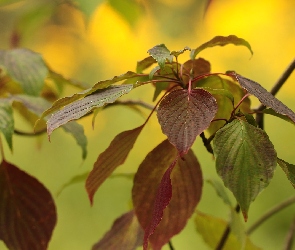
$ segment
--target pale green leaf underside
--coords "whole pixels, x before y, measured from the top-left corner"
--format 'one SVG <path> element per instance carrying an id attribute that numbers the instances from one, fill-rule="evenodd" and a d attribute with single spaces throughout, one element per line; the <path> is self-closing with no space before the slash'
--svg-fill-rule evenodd
<path id="1" fill-rule="evenodd" d="M 88 96 L 75 102 L 71 103 L 55 113 L 48 119 L 47 124 L 47 132 L 49 137 L 52 131 L 64 124 L 70 121 L 78 119 L 86 114 L 90 112 L 95 108 L 101 107 L 109 103 L 113 103 L 116 99 L 125 94 L 129 92 L 133 87 L 132 83 L 127 85 L 111 86 L 96 93 Z"/>
<path id="2" fill-rule="evenodd" d="M 16 82 L 20 85 L 26 94 L 31 95 L 38 96 L 41 92 L 44 85 L 44 81 L 48 74 L 48 69 L 43 60 L 41 55 L 27 49 L 16 49 L 12 50 L 7 50 L 9 51 L 0 50 L 0 66 L 4 67 L 9 76 Z"/>
<path id="3" fill-rule="evenodd" d="M 243 212 L 245 219 L 247 219 L 247 213 L 251 202 L 255 200 L 256 196 L 267 186 L 272 178 L 274 170 L 276 166 L 276 152 L 266 133 L 262 130 L 253 126 L 248 123 L 241 120 L 234 120 L 234 121 L 226 125 L 217 132 L 213 142 L 214 144 L 214 154 L 216 158 L 216 168 L 226 187 L 228 187 L 233 193 Z"/>
<path id="4" fill-rule="evenodd" d="M 14 124 L 13 111 L 11 106 L 9 102 L 0 102 L 0 130 L 4 136 L 7 142 L 10 149 L 11 151 L 12 149 L 12 138 L 14 131 Z"/>

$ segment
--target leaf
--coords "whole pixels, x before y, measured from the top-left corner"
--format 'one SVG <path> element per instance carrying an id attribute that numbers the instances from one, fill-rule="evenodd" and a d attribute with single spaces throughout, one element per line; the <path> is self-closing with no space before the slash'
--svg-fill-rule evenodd
<path id="1" fill-rule="evenodd" d="M 227 222 L 221 219 L 198 211 L 195 218 L 195 223 L 196 229 L 201 236 L 202 236 L 204 240 L 212 249 L 216 249 L 217 246 L 223 234 L 225 229 L 227 226 Z M 247 236 L 246 237 L 245 247 L 243 248 L 241 243 L 234 234 L 230 233 L 224 246 L 222 249 L 225 250 L 243 249 L 246 250 L 262 250 L 253 244 Z"/>
<path id="2" fill-rule="evenodd" d="M 185 89 L 178 89 L 168 94 L 161 102 L 158 109 L 157 116 L 162 129 L 163 133 L 167 135 L 169 140 L 178 150 L 181 155 L 187 153 L 198 135 L 202 133 L 207 128 L 208 128 L 216 113 L 218 108 L 215 98 L 208 92 L 202 89 L 194 89 L 190 92 Z"/>
<path id="3" fill-rule="evenodd" d="M 129 92 L 133 87 L 132 83 L 128 85 L 111 86 L 98 92 L 91 95 L 87 96 L 82 99 L 72 103 L 66 106 L 62 109 L 53 114 L 47 121 L 47 132 L 49 139 L 52 131 L 64 124 L 70 121 L 78 119 L 90 112 L 95 108 L 101 107 L 109 103 L 113 103 L 116 99 L 125 94 Z"/>
<path id="4" fill-rule="evenodd" d="M 74 4 L 76 4 L 82 12 L 86 15 L 87 19 L 91 17 L 96 8 L 98 8 L 100 4 L 104 2 L 103 0 L 93 0 L 87 1 L 79 0 L 75 0 L 73 3 Z M 72 1 L 70 2 L 72 3 Z"/>
<path id="5" fill-rule="evenodd" d="M 111 174 L 117 167 L 123 164 L 129 153 L 133 147 L 135 142 L 137 138 L 144 126 L 144 124 L 134 129 L 122 132 L 115 137 L 107 149 L 102 153 L 101 153 L 96 161 L 92 170 L 87 178 L 85 186 L 90 200 L 91 204 L 93 204 L 93 197 L 95 193 L 99 187 Z"/>
<path id="6" fill-rule="evenodd" d="M 170 144 L 168 140 L 165 140 L 149 153 L 139 167 L 134 179 L 134 185 L 132 191 L 132 196 L 135 212 L 142 227 L 146 230 L 147 236 L 157 227 L 153 234 L 149 238 L 153 249 L 159 249 L 170 240 L 172 236 L 180 232 L 184 227 L 188 219 L 192 214 L 199 201 L 201 196 L 203 179 L 199 163 L 193 152 L 190 149 L 187 155 L 186 155 L 176 163 L 175 160 L 178 154 L 176 149 Z M 166 185 L 162 182 L 162 189 L 158 188 L 165 172 L 164 182 L 166 180 Z M 170 185 L 170 177 L 172 184 L 172 199 L 169 189 Z M 169 178 L 169 174 L 173 167 L 174 162 L 176 164 Z M 162 191 L 163 197 L 156 194 L 160 192 Z M 157 226 L 159 219 L 161 220 L 160 224 Z M 161 215 L 164 209 L 163 218 Z M 166 186 L 168 190 L 164 191 Z M 165 209 L 167 202 L 169 204 Z M 159 217 L 155 218 L 156 214 Z M 170 164 L 170 168 L 167 169 Z"/>
<path id="7" fill-rule="evenodd" d="M 48 110 L 44 111 L 40 119 L 42 119 L 50 114 L 59 110 L 65 106 L 88 95 L 99 90 L 107 88 L 111 85 L 117 82 L 131 78 L 138 77 L 138 74 L 134 73 L 135 72 L 128 71 L 128 72 L 119 76 L 115 76 L 114 78 L 107 80 L 100 81 L 93 86 L 92 88 L 84 90 L 83 92 L 77 93 L 69 97 L 65 97 L 60 99 L 53 103 L 53 104 Z"/>
<path id="8" fill-rule="evenodd" d="M 27 49 L 16 49 L 7 51 L 0 50 L 0 65 L 4 66 L 9 76 L 21 86 L 23 90 L 26 94 L 36 96 L 40 95 L 42 89 L 44 85 L 44 81 L 48 74 L 48 70 L 40 54 L 34 52 Z"/>
<path id="9" fill-rule="evenodd" d="M 160 66 L 157 66 L 155 67 L 150 71 L 149 76 L 149 80 L 152 80 L 154 76 L 155 73 L 160 70 Z"/>
<path id="10" fill-rule="evenodd" d="M 185 47 L 184 48 L 184 49 L 177 51 L 172 51 L 170 54 L 176 57 L 178 57 L 181 53 L 182 55 L 185 51 L 189 50 L 187 51 L 191 51 L 191 49 L 187 46 Z"/>
<path id="11" fill-rule="evenodd" d="M 36 179 L 13 165 L 3 160 L 0 166 L 0 237 L 9 249 L 46 249 L 56 223 L 56 209 L 51 195 L 47 189 Z"/>
<path id="12" fill-rule="evenodd" d="M 144 70 L 148 68 L 152 65 L 157 62 L 152 56 L 149 56 L 142 60 L 137 62 L 136 72 L 138 73 L 142 73 Z"/>
<path id="13" fill-rule="evenodd" d="M 229 198 L 224 187 L 225 186 L 221 184 L 218 180 L 214 179 L 211 179 L 211 178 L 206 181 L 210 184 L 211 184 L 214 189 L 219 197 L 222 198 L 222 199 L 225 204 L 231 206 L 229 207 L 233 207 L 232 203 Z"/>
<path id="14" fill-rule="evenodd" d="M 143 234 L 143 230 L 140 226 L 133 210 L 129 212 L 124 214 L 120 217 L 113 223 L 112 227 L 104 236 L 101 240 L 92 247 L 92 250 L 113 250 L 118 249 L 135 250 L 142 245 Z"/>
<path id="15" fill-rule="evenodd" d="M 253 55 L 253 52 L 249 43 L 245 40 L 234 35 L 230 35 L 226 37 L 222 36 L 217 36 L 212 39 L 209 41 L 203 44 L 197 48 L 192 50 L 190 55 L 191 59 L 195 59 L 196 55 L 202 51 L 203 50 L 207 48 L 218 46 L 224 46 L 230 44 L 232 44 L 238 46 L 244 46 L 248 48 L 252 55 Z"/>
<path id="16" fill-rule="evenodd" d="M 151 101 L 155 101 L 161 93 L 162 91 L 167 89 L 170 85 L 172 83 L 168 82 L 165 82 L 161 83 L 155 84 L 155 89 L 153 97 L 153 100 Z"/>
<path id="17" fill-rule="evenodd" d="M 230 72 L 229 75 L 235 78 L 244 89 L 245 89 L 251 94 L 257 97 L 262 104 L 271 108 L 276 112 L 283 115 L 287 115 L 294 123 L 295 121 L 295 113 L 280 101 L 277 99 L 270 93 L 265 89 L 258 83 L 242 76 L 234 72 Z"/>
<path id="18" fill-rule="evenodd" d="M 253 115 L 249 114 L 245 113 L 247 114 L 242 114 L 244 115 L 247 122 L 253 126 L 257 127 L 257 124 L 255 118 L 254 119 Z"/>
<path id="19" fill-rule="evenodd" d="M 276 152 L 266 133 L 262 130 L 253 126 L 248 123 L 241 120 L 235 120 L 217 131 L 213 141 L 214 145 L 213 149 L 216 160 L 216 166 L 217 172 L 223 181 L 225 186 L 229 188 L 233 193 L 242 210 L 246 222 L 250 204 L 263 189 L 267 187 L 273 176 L 276 165 Z"/>
<path id="20" fill-rule="evenodd" d="M 0 130 L 3 134 L 11 151 L 12 151 L 13 147 L 12 142 L 12 138 L 14 131 L 14 124 L 13 111 L 10 103 L 5 101 L 0 101 Z"/>
<path id="21" fill-rule="evenodd" d="M 232 81 L 222 78 L 218 76 L 210 76 L 196 82 L 196 86 L 202 88 L 207 88 L 214 89 L 214 91 L 207 90 L 215 97 L 219 108 L 214 118 L 215 119 L 226 119 L 226 120 L 230 119 L 233 109 L 240 101 L 245 94 L 243 89 L 239 85 Z M 208 131 L 210 135 L 214 134 L 218 129 L 225 125 L 225 121 L 215 121 L 211 123 L 211 124 L 207 131 Z M 239 107 L 239 110 L 245 114 L 249 113 L 251 112 L 250 105 L 250 99 L 246 98 Z M 232 101 L 232 97 L 234 100 L 234 106 Z M 217 90 L 220 90 L 219 94 Z"/>
<path id="22" fill-rule="evenodd" d="M 71 134 L 74 138 L 79 146 L 81 147 L 82 151 L 82 158 L 85 159 L 86 159 L 87 153 L 87 138 L 84 133 L 84 129 L 82 125 L 81 125 L 76 122 L 73 121 L 63 125 L 62 128 L 67 132 Z"/>
<path id="23" fill-rule="evenodd" d="M 210 73 L 211 69 L 211 67 L 210 62 L 202 58 L 197 58 L 199 59 L 190 60 L 186 61 L 182 66 L 182 73 L 181 71 L 183 82 L 186 84 L 190 83 L 189 82 L 190 77 L 193 78 L 197 77 L 197 76 Z"/>
<path id="24" fill-rule="evenodd" d="M 266 108 L 268 109 L 265 109 L 262 111 L 263 113 L 278 117 L 279 118 L 288 122 L 292 123 L 294 126 L 294 121 L 291 121 L 293 120 L 289 117 L 288 116 L 277 113 L 277 112 L 270 108 Z"/>
<path id="25" fill-rule="evenodd" d="M 294 188 L 295 188 L 295 165 L 293 164 L 291 164 L 279 158 L 277 158 L 277 162 L 281 168 L 282 168 L 286 175 L 289 180 Z"/>
<path id="26" fill-rule="evenodd" d="M 149 50 L 148 51 L 148 52 L 158 63 L 161 69 L 162 69 L 165 67 L 165 63 L 167 59 L 168 61 L 171 62 L 173 61 L 173 57 L 170 53 L 170 52 L 164 44 L 159 44 L 161 45 L 157 45 Z"/>

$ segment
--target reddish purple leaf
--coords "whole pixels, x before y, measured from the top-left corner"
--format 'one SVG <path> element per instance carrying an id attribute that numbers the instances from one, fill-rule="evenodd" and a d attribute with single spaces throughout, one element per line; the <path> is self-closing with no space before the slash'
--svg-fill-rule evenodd
<path id="1" fill-rule="evenodd" d="M 192 214 L 201 197 L 202 185 L 203 181 L 199 163 L 197 159 L 191 150 L 181 159 L 177 162 L 178 151 L 170 144 L 168 140 L 165 140 L 147 155 L 145 159 L 141 164 L 135 176 L 132 194 L 134 208 L 140 224 L 145 230 L 145 235 L 146 245 L 148 238 L 154 250 L 160 249 L 165 244 L 176 234 L 180 232 L 184 227 L 188 219 Z M 171 189 L 171 181 L 172 183 L 172 192 Z"/>
<path id="2" fill-rule="evenodd" d="M 3 160 L 0 166 L 0 237 L 9 249 L 20 249 L 27 250 L 36 249 L 41 250 L 46 249 L 56 223 L 56 209 L 51 195 L 47 189 L 35 178 L 22 171 L 15 166 Z"/>
<path id="3" fill-rule="evenodd" d="M 92 250 L 113 250 L 122 249 L 135 250 L 142 245 L 142 241 L 144 233 L 143 230 L 138 222 L 137 218 L 133 210 L 129 212 L 124 214 L 120 218 L 116 219 L 112 227 L 104 236 L 101 240 L 92 247 Z"/>
<path id="4" fill-rule="evenodd" d="M 233 76 L 239 83 L 239 84 L 251 94 L 257 97 L 262 104 L 271 108 L 277 112 L 277 113 L 288 116 L 294 123 L 295 121 L 295 113 L 280 101 L 276 98 L 269 92 L 265 89 L 258 83 L 254 81 L 244 77 L 234 72 L 230 72 L 229 75 Z"/>
<path id="5" fill-rule="evenodd" d="M 104 152 L 100 154 L 97 160 L 94 164 L 94 166 L 92 170 L 89 174 L 86 181 L 86 188 L 91 204 L 93 204 L 93 197 L 95 193 L 99 187 L 111 174 L 118 166 L 122 165 L 127 157 L 133 146 L 144 125 L 131 130 L 125 131 L 117 135 L 113 140 L 109 146 Z"/>
<path id="6" fill-rule="evenodd" d="M 181 155 L 186 154 L 194 142 L 197 136 L 203 132 L 210 124 L 218 110 L 216 99 L 208 92 L 202 89 L 194 89 L 189 92 L 187 89 L 178 89 L 168 94 L 161 102 L 159 106 L 157 116 L 162 129 L 163 133 L 167 135 L 169 140 L 178 150 Z"/>

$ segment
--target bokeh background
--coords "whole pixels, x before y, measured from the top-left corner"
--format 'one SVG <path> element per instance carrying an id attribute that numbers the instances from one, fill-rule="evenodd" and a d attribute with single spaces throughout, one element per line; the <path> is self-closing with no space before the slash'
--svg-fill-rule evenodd
<path id="1" fill-rule="evenodd" d="M 29 48 L 42 54 L 49 66 L 66 77 L 73 78 L 91 85 L 100 80 L 107 79 L 130 70 L 135 70 L 136 62 L 148 56 L 146 51 L 157 44 L 163 43 L 171 50 L 179 50 L 187 46 L 194 48 L 216 36 L 233 34 L 245 39 L 250 43 L 254 52 L 252 57 L 246 48 L 229 45 L 223 48 L 217 47 L 203 51 L 200 56 L 211 62 L 212 72 L 223 72 L 227 70 L 234 70 L 270 89 L 287 67 L 295 59 L 295 0 L 263 0 L 259 1 L 223 0 L 98 0 L 78 1 L 62 0 L 0 0 L 0 49 L 8 49 L 16 46 Z M 91 116 L 81 120 L 89 141 L 87 159 L 82 162 L 81 151 L 72 137 L 60 130 L 54 131 L 50 144 L 46 135 L 31 138 L 14 136 L 14 151 L 12 155 L 6 147 L 7 159 L 43 182 L 53 195 L 57 206 L 58 222 L 49 246 L 49 250 L 75 250 L 90 249 L 112 225 L 113 220 L 131 208 L 131 197 L 132 179 L 118 177 L 108 179 L 96 193 L 93 208 L 89 204 L 83 181 L 70 186 L 57 195 L 61 187 L 73 177 L 91 170 L 98 155 L 105 149 L 116 134 L 127 129 L 131 129 L 143 123 L 144 117 L 125 107 L 109 108 L 97 115 L 94 130 L 91 126 Z M 289 226 L 295 215 L 295 206 L 293 205 L 274 216 L 261 226 L 251 237 L 254 243 L 264 249 L 282 249 Z M 250 225 L 267 210 L 295 193 L 281 169 L 277 168 L 274 179 L 266 190 L 261 193 L 250 208 L 249 217 L 246 227 Z M 148 152 L 166 138 L 161 133 L 155 115 L 141 134 L 125 164 L 116 170 L 116 173 L 133 173 Z M 293 125 L 272 117 L 267 117 L 265 128 L 278 153 L 279 157 L 295 165 L 295 130 Z M 198 210 L 226 219 L 229 217 L 229 211 L 209 184 L 204 183 L 203 195 Z M 195 230 L 191 219 L 183 232 L 172 239 L 175 249 L 209 249 Z M 199 137 L 193 147 L 201 164 L 205 178 L 217 178 L 212 157 L 205 150 Z M 295 111 L 295 72 L 276 96 Z M 150 103 L 153 95 L 153 88 L 146 86 L 135 90 L 123 99 L 142 99 Z M 28 126 L 19 118 L 15 126 L 23 128 Z M 79 90 L 72 88 L 65 88 L 65 96 Z M 179 58 L 183 61 L 188 60 L 188 53 Z M 252 97 L 252 104 L 257 107 L 258 101 Z M 6 249 L 3 243 L 0 243 L 0 249 Z M 144 110 L 145 117 L 149 112 Z"/>

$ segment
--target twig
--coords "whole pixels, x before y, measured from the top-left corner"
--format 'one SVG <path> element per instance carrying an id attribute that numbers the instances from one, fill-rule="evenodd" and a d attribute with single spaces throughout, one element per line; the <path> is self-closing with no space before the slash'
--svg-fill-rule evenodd
<path id="1" fill-rule="evenodd" d="M 41 134 L 46 133 L 46 128 L 39 131 L 33 132 L 26 132 L 15 129 L 14 130 L 14 134 L 22 136 L 36 136 Z"/>
<path id="2" fill-rule="evenodd" d="M 288 231 L 288 233 L 285 240 L 285 244 L 283 250 L 291 250 L 292 248 L 293 243 L 295 234 L 295 216 L 292 222 Z"/>
<path id="3" fill-rule="evenodd" d="M 200 136 L 202 139 L 203 143 L 205 147 L 209 153 L 213 154 L 213 150 L 211 145 L 209 139 L 206 138 L 204 133 L 203 131 L 200 135 Z"/>
<path id="4" fill-rule="evenodd" d="M 121 100 L 119 101 L 117 101 L 106 106 L 104 107 L 107 108 L 108 106 L 119 105 L 117 104 L 122 105 L 137 105 L 143 107 L 147 109 L 152 110 L 154 109 L 154 105 L 152 105 L 148 103 L 144 102 L 140 100 L 124 100 L 126 101 Z"/>
<path id="5" fill-rule="evenodd" d="M 285 71 L 270 91 L 271 94 L 275 96 L 286 81 L 289 77 L 295 68 L 295 60 L 292 61 L 292 62 Z M 264 122 L 263 117 L 264 119 L 264 114 L 262 113 L 257 113 L 256 118 L 256 123 L 257 123 L 259 128 L 263 129 L 264 125 L 263 124 Z M 259 104 L 261 105 L 255 110 L 260 111 L 261 111 L 265 109 L 266 108 L 263 104 Z"/>
<path id="6" fill-rule="evenodd" d="M 271 216 L 287 207 L 292 204 L 295 203 L 295 196 L 293 196 L 291 197 L 279 204 L 275 206 L 268 211 L 259 219 L 251 226 L 250 226 L 246 232 L 249 235 L 258 227 L 264 222 L 271 217 Z"/>
<path id="7" fill-rule="evenodd" d="M 218 244 L 216 248 L 214 249 L 218 250 L 222 250 L 230 234 L 231 230 L 230 225 L 228 224 Z M 240 206 L 237 204 L 235 208 L 235 210 L 238 214 L 240 211 Z"/>
<path id="8" fill-rule="evenodd" d="M 172 243 L 171 239 L 168 243 L 169 247 L 170 250 L 175 250 L 172 244 Z"/>

